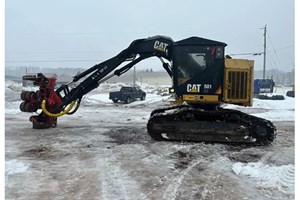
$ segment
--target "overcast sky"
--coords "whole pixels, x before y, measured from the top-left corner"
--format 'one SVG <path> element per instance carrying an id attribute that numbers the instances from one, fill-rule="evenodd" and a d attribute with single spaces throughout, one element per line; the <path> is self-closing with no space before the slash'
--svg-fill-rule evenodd
<path id="1" fill-rule="evenodd" d="M 177 41 L 192 36 L 198 36 L 227 43 L 226 54 L 256 53 L 263 51 L 263 28 L 267 23 L 267 69 L 275 68 L 284 71 L 289 71 L 293 69 L 295 64 L 294 41 L 295 33 L 294 0 L 218 0 L 210 1 L 188 0 L 181 1 L 167 0 L 151 0 L 146 1 L 138 0 L 112 0 L 108 1 L 90 0 L 81 1 L 69 0 L 53 0 L 49 1 L 33 0 L 6 0 L 5 5 L 5 35 L 6 45 L 5 50 L 6 66 L 22 66 L 59 67 L 75 67 L 88 68 L 95 64 L 110 58 L 128 46 L 133 40 L 156 35 L 166 35 Z M 237 57 L 255 59 L 255 70 L 263 70 L 263 56 L 244 56 Z M 139 68 L 149 68 L 152 64 L 154 69 L 160 69 L 160 62 L 151 60 L 139 64 Z"/>

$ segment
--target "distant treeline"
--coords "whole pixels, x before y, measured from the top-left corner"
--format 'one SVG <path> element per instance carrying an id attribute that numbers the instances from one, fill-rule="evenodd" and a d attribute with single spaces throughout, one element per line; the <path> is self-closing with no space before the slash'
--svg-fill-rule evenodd
<path id="1" fill-rule="evenodd" d="M 272 78 L 275 82 L 275 84 L 280 85 L 285 85 L 289 86 L 290 85 L 294 85 L 295 83 L 295 69 L 289 72 L 285 72 L 275 69 L 269 69 L 271 70 L 266 70 L 266 74 L 265 78 L 270 79 Z M 263 78 L 263 72 L 262 70 L 260 71 L 254 71 L 254 77 L 257 78 Z"/>
<path id="2" fill-rule="evenodd" d="M 82 68 L 44 68 L 28 66 L 11 67 L 7 66 L 5 70 L 5 75 L 6 79 L 15 80 L 21 79 L 22 76 L 26 74 L 47 73 L 54 73 L 60 77 L 70 77 L 70 79 L 77 74 L 86 70 Z M 266 78 L 273 78 L 276 84 L 283 85 L 293 85 L 295 82 L 295 69 L 289 72 L 285 72 L 275 69 L 271 69 L 266 71 Z M 146 68 L 142 70 L 136 70 L 136 76 L 137 80 L 141 80 L 151 77 L 149 76 L 161 77 L 168 79 L 168 75 L 166 71 L 155 71 L 151 68 Z M 130 80 L 134 73 L 132 68 L 130 71 L 119 77 L 113 78 L 113 80 L 121 82 L 126 79 L 126 80 Z M 263 78 L 263 71 L 261 70 L 259 71 L 254 71 L 254 78 Z"/>

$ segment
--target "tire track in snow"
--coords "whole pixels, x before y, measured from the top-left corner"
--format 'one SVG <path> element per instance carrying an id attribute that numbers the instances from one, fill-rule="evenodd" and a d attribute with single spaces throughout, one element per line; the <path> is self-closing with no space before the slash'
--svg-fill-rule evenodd
<path id="1" fill-rule="evenodd" d="M 120 166 L 118 159 L 114 157 L 113 153 L 104 153 L 103 159 L 99 160 L 97 166 L 100 172 L 99 177 L 101 184 L 101 199 L 106 200 L 121 200 L 142 199 L 143 194 L 141 193 L 139 185 L 137 184 L 135 180 L 131 178 L 128 171 L 124 171 Z"/>
<path id="2" fill-rule="evenodd" d="M 278 190 L 284 193 L 294 193 L 295 177 L 295 166 L 291 164 L 285 165 L 275 166 L 271 166 L 267 164 L 261 162 L 241 163 L 234 163 L 232 168 L 234 173 L 239 176 L 244 176 L 251 179 L 255 181 L 256 187 L 262 190 Z"/>
<path id="3" fill-rule="evenodd" d="M 188 173 L 196 166 L 201 162 L 200 158 L 199 160 L 195 160 L 189 167 L 182 172 L 177 177 L 173 179 L 171 184 L 167 187 L 166 191 L 164 192 L 163 199 L 168 200 L 175 200 L 177 192 L 179 188 L 182 183 L 183 180 Z"/>
<path id="4" fill-rule="evenodd" d="M 101 175 L 102 191 L 102 199 L 106 200 L 115 199 L 128 199 L 128 196 L 127 196 L 125 187 L 121 176 L 119 173 L 120 169 L 116 166 L 115 165 L 111 165 L 109 159 L 105 158 L 101 164 L 100 163 Z"/>

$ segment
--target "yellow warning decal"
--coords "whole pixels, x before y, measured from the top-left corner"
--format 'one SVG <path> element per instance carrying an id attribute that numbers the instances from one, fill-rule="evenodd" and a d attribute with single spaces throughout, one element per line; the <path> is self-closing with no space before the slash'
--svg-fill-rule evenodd
<path id="1" fill-rule="evenodd" d="M 216 91 L 215 94 L 221 94 L 222 90 L 220 85 L 219 87 Z"/>

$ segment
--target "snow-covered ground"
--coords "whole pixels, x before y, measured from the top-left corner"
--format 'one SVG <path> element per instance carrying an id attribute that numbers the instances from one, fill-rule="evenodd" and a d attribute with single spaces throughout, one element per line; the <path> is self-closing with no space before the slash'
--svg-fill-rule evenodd
<path id="1" fill-rule="evenodd" d="M 265 100 L 254 98 L 253 101 L 253 106 L 251 107 L 245 107 L 233 105 L 225 105 L 224 107 L 233 109 L 237 109 L 246 112 L 251 112 L 252 115 L 263 118 L 273 121 L 294 121 L 295 119 L 295 98 L 290 97 L 286 96 L 286 92 L 282 92 L 281 95 L 284 95 L 285 100 Z M 288 89 L 284 90 L 285 91 Z"/>
<path id="2" fill-rule="evenodd" d="M 292 88 L 286 87 L 275 88 L 276 93 L 275 94 L 284 95 L 285 99 L 283 100 L 263 100 L 254 98 L 252 107 L 247 107 L 239 106 L 231 104 L 224 105 L 225 109 L 226 108 L 236 109 L 244 111 L 247 109 L 250 110 L 251 114 L 255 116 L 261 117 L 273 121 L 294 121 L 295 115 L 295 99 L 291 97 L 285 95 L 287 91 Z M 101 85 L 94 91 L 89 94 L 87 94 L 83 101 L 83 105 L 105 105 L 110 106 L 114 103 L 109 99 L 109 92 L 114 91 L 118 91 L 122 86 L 127 85 L 120 83 L 109 83 Z M 163 96 L 160 94 L 166 94 L 168 86 L 153 86 L 144 84 L 141 88 L 147 93 L 147 97 L 145 101 L 135 101 L 128 106 L 136 106 L 140 105 L 151 104 L 162 101 L 165 102 L 169 100 L 169 96 Z M 15 91 L 20 92 L 23 90 L 30 90 L 34 91 L 39 88 L 31 87 L 23 88 L 21 85 L 11 81 L 6 81 L 6 94 L 10 95 L 11 91 Z M 18 106 L 14 106 L 10 108 L 7 107 L 5 111 L 6 114 L 17 114 L 21 113 Z"/>
<path id="3" fill-rule="evenodd" d="M 145 101 L 136 101 L 130 104 L 114 103 L 108 99 L 108 92 L 118 90 L 123 84 L 119 83 L 111 84 L 103 84 L 96 90 L 85 96 L 77 113 L 71 116 L 59 118 L 57 128 L 41 130 L 32 129 L 29 121 L 30 113 L 19 112 L 20 94 L 22 90 L 37 90 L 37 88 L 24 88 L 19 84 L 6 80 L 5 89 L 5 124 L 6 142 L 5 183 L 6 199 L 254 199 L 258 200 L 267 199 L 294 199 L 295 167 L 294 161 L 295 157 L 294 136 L 295 99 L 285 96 L 287 88 L 277 88 L 276 93 L 284 95 L 286 100 L 266 100 L 254 99 L 252 108 L 230 105 L 223 105 L 224 107 L 237 109 L 272 121 L 277 126 L 278 134 L 272 145 L 264 146 L 235 146 L 227 144 L 215 144 L 180 142 L 160 142 L 154 141 L 147 135 L 146 126 L 151 111 L 156 108 L 168 105 L 169 96 L 162 96 L 167 88 L 163 86 L 142 85 L 142 89 L 148 93 Z"/>

